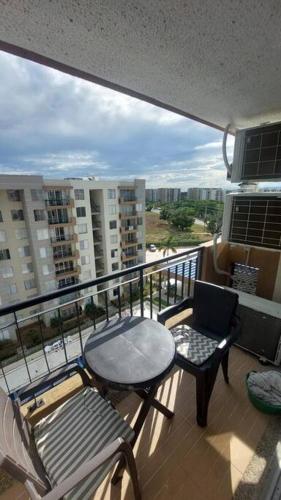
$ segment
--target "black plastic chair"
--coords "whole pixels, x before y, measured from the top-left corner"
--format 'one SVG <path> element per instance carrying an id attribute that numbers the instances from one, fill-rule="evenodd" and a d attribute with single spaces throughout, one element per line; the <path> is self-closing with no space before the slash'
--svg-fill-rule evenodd
<path id="1" fill-rule="evenodd" d="M 186 298 L 178 304 L 168 307 L 158 314 L 158 321 L 164 324 L 170 318 L 189 308 L 194 308 L 191 320 L 191 326 L 185 325 L 179 325 L 171 329 L 175 339 L 177 349 L 176 364 L 196 377 L 197 423 L 203 427 L 207 425 L 208 407 L 220 363 L 222 367 L 225 382 L 229 384 L 228 373 L 228 365 L 229 349 L 239 336 L 240 328 L 240 321 L 236 314 L 238 302 L 238 294 L 216 285 L 196 280 L 194 287 L 194 296 Z"/>

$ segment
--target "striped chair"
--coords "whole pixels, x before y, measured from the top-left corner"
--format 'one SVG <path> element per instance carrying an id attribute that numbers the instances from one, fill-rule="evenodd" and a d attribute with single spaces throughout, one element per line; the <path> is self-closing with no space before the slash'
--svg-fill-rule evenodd
<path id="1" fill-rule="evenodd" d="M 90 498 L 108 473 L 120 458 L 125 458 L 130 473 L 136 500 L 141 498 L 138 482 L 135 462 L 131 447 L 129 443 L 135 434 L 130 426 L 122 419 L 118 412 L 91 387 L 84 387 L 81 391 L 69 399 L 31 429 L 28 423 L 22 416 L 18 404 L 11 400 L 0 388 L 0 419 L 1 423 L 0 442 L 0 466 L 15 478 L 25 485 L 32 499 L 38 499 L 53 500 L 61 498 L 83 500 Z"/>

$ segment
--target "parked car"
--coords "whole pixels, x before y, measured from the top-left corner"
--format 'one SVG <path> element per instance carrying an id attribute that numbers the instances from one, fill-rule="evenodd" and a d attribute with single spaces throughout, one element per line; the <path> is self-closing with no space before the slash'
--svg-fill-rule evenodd
<path id="1" fill-rule="evenodd" d="M 46 345 L 44 348 L 45 353 L 50 353 L 53 349 L 52 350 L 52 345 Z"/>
<path id="2" fill-rule="evenodd" d="M 149 250 L 152 252 L 156 252 L 157 248 L 154 244 L 150 244 L 149 246 Z"/>
<path id="3" fill-rule="evenodd" d="M 52 349 L 56 351 L 57 351 L 63 348 L 63 344 L 62 340 L 61 340 L 54 342 L 52 345 Z"/>

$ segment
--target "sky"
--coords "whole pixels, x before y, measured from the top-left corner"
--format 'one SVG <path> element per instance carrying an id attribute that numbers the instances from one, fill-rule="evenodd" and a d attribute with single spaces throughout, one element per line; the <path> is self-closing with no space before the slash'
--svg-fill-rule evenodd
<path id="1" fill-rule="evenodd" d="M 183 191 L 194 186 L 231 188 L 230 183 L 226 181 L 226 172 L 223 162 L 221 149 L 222 133 L 214 129 L 136 99 L 40 65 L 0 51 L 0 174 L 39 174 L 49 178 L 80 177 L 95 176 L 101 179 L 121 179 L 146 178 L 146 187 L 180 187 Z M 228 138 L 228 152 L 231 158 L 233 147 L 233 137 Z"/>

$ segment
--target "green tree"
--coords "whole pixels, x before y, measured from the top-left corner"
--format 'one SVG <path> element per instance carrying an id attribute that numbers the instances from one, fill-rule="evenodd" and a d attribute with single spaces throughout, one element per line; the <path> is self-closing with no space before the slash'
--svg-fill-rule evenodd
<path id="1" fill-rule="evenodd" d="M 174 210 L 169 218 L 169 221 L 177 228 L 181 231 L 185 231 L 189 232 L 191 231 L 191 227 L 194 223 L 194 217 L 191 215 L 189 210 L 184 208 L 180 208 L 175 210 Z"/>
<path id="2" fill-rule="evenodd" d="M 173 245 L 173 238 L 171 235 L 166 241 L 162 242 L 160 246 L 159 245 L 159 250 L 163 252 L 163 257 L 168 256 L 171 250 L 172 253 L 176 253 L 176 249 Z"/>

